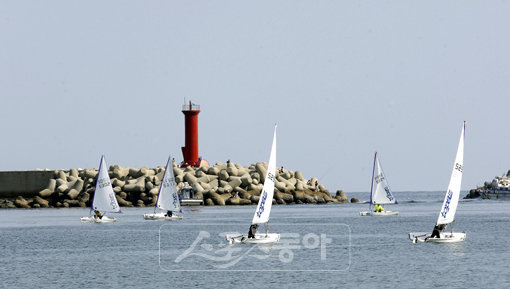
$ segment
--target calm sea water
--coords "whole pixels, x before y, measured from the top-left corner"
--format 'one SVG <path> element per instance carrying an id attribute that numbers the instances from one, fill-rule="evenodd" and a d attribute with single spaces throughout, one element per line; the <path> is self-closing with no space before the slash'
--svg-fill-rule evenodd
<path id="1" fill-rule="evenodd" d="M 151 212 L 151 208 L 130 208 L 117 216 L 119 222 L 111 224 L 81 224 L 78 217 L 88 215 L 88 209 L 0 210 L 1 285 L 5 287 L 28 288 L 32 287 L 153 288 L 242 288 L 250 287 L 309 288 L 387 288 L 436 287 L 447 286 L 451 288 L 510 288 L 510 201 L 461 200 L 457 213 L 456 231 L 466 231 L 467 241 L 455 244 L 412 244 L 408 237 L 409 232 L 431 231 L 436 219 L 444 196 L 444 192 L 395 192 L 400 204 L 391 208 L 400 212 L 400 216 L 380 218 L 359 216 L 359 212 L 368 208 L 368 204 L 293 205 L 273 207 L 269 231 L 281 233 L 281 243 L 266 246 L 240 245 L 227 245 L 223 235 L 227 232 L 247 232 L 255 207 L 184 207 L 185 219 L 177 222 L 144 221 L 141 214 Z M 368 192 L 348 195 L 368 200 Z"/>

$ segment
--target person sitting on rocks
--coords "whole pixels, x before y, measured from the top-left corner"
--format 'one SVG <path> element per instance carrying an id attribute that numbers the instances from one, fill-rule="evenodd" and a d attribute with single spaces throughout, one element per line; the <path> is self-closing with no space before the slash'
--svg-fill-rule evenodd
<path id="1" fill-rule="evenodd" d="M 382 205 L 377 204 L 375 204 L 375 212 L 382 212 L 386 210 L 381 206 Z"/>
<path id="2" fill-rule="evenodd" d="M 171 210 L 168 210 L 166 214 L 165 213 L 165 217 L 172 217 L 173 214 Z"/>
<path id="3" fill-rule="evenodd" d="M 95 218 L 103 219 L 102 218 L 104 214 L 98 210 L 94 210 L 95 216 Z"/>

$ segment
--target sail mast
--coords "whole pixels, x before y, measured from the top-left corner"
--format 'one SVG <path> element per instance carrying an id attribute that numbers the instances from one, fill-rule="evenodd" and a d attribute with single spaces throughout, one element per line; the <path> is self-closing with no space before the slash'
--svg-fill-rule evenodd
<path id="1" fill-rule="evenodd" d="M 375 169 L 377 157 L 377 152 L 376 150 L 374 157 L 373 169 L 372 176 L 371 189 L 370 198 L 369 207 L 369 211 L 371 210 L 371 206 L 373 201 L 374 185 Z"/>
<path id="2" fill-rule="evenodd" d="M 155 211 L 156 213 L 156 208 L 162 208 L 164 197 L 162 197 L 162 192 L 166 185 L 169 185 L 165 182 L 167 178 L 169 164 L 171 159 L 171 156 L 169 155 L 163 176 L 158 193 L 157 200 L 155 207 Z"/>

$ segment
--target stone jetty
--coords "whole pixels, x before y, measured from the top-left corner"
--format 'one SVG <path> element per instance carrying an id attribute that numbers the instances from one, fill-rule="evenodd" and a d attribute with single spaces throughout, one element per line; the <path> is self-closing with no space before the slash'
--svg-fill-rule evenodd
<path id="1" fill-rule="evenodd" d="M 249 205 L 258 203 L 267 169 L 267 163 L 263 162 L 256 163 L 247 167 L 227 161 L 227 164 L 217 163 L 213 166 L 180 168 L 174 163 L 172 167 L 176 182 L 178 191 L 187 185 L 192 187 L 197 197 L 203 200 L 202 204 L 207 206 L 220 205 Z M 33 194 L 21 194 L 16 197 L 4 198 L 0 193 L 0 208 L 38 208 L 61 207 L 89 207 L 94 193 L 97 174 L 97 169 L 71 169 L 53 171 L 51 178 L 47 180 L 47 185 Z M 164 167 L 150 168 L 146 167 L 138 168 L 122 167 L 118 165 L 113 165 L 108 168 L 113 188 L 120 206 L 127 207 L 153 207 L 156 202 L 159 188 L 165 169 Z M 334 196 L 315 178 L 306 179 L 300 171 L 292 171 L 278 168 L 276 174 L 275 191 L 273 204 L 310 204 L 333 203 L 348 203 L 348 199 L 344 191 L 338 190 Z"/>
<path id="2" fill-rule="evenodd" d="M 483 186 L 480 186 L 475 189 L 471 189 L 468 194 L 463 198 L 468 199 L 473 199 L 477 198 L 486 199 L 498 199 L 503 198 L 508 199 L 510 196 L 510 169 L 508 172 L 500 176 L 495 176 L 492 181 L 485 181 Z"/>

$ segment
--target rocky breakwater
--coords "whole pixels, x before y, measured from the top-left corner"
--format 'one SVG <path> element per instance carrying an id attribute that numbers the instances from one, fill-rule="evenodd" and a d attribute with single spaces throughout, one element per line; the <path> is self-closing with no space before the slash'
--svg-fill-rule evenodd
<path id="1" fill-rule="evenodd" d="M 510 196 L 510 169 L 507 173 L 500 176 L 495 176 L 492 181 L 485 181 L 483 186 L 479 186 L 475 189 L 471 189 L 468 194 L 463 199 L 473 199 L 477 198 L 486 199 L 497 199 L 501 198 L 508 199 Z"/>
<path id="2" fill-rule="evenodd" d="M 203 205 L 248 205 L 258 203 L 267 169 L 267 163 L 257 163 L 246 167 L 230 162 L 226 164 L 217 163 L 213 166 L 196 168 L 188 167 L 184 169 L 180 168 L 174 163 L 172 168 L 179 192 L 184 186 L 191 186 L 195 192 L 195 196 L 203 200 Z M 59 170 L 54 172 L 54 177 L 48 181 L 48 185 L 33 196 L 25 197 L 19 196 L 15 199 L 7 200 L 0 200 L 0 207 L 7 208 L 89 207 L 94 193 L 98 169 L 71 170 Z M 118 165 L 112 165 L 109 169 L 109 174 L 113 188 L 120 206 L 129 207 L 151 207 L 155 205 L 159 188 L 165 169 L 161 167 L 151 169 L 146 167 L 138 168 L 122 167 Z M 343 191 L 338 190 L 334 196 L 315 178 L 305 179 L 300 171 L 280 170 L 276 174 L 275 191 L 273 203 L 278 204 L 294 204 L 347 203 L 348 199 Z"/>

